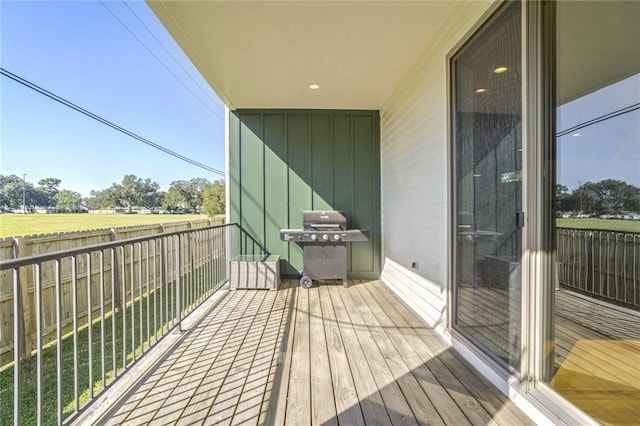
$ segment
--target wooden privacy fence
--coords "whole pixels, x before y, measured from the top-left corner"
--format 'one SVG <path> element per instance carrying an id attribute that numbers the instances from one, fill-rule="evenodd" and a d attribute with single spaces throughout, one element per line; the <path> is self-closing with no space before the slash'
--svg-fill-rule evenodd
<path id="1" fill-rule="evenodd" d="M 140 270 L 144 279 L 155 272 L 158 278 L 166 272 L 159 269 L 160 248 L 169 256 L 166 252 L 177 248 L 156 247 L 155 255 L 131 245 L 115 251 L 113 258 L 107 254 L 101 261 L 98 252 L 76 258 L 75 264 L 68 258 L 61 259 L 59 272 L 62 292 L 62 334 L 70 330 L 73 318 L 71 283 L 74 277 L 77 281 L 77 320 L 79 326 L 86 325 L 89 307 L 87 284 L 89 279 L 93 291 L 91 303 L 93 314 L 100 309 L 99 290 L 100 275 L 107 283 L 113 277 L 121 284 L 124 276 L 130 278 L 133 271 L 132 264 L 156 259 L 156 271 Z M 12 259 L 66 250 L 164 233 L 203 228 L 224 223 L 222 218 L 189 221 L 64 233 L 35 235 L 0 240 L 0 260 Z M 18 347 L 22 357 L 29 357 L 35 347 L 35 329 L 36 323 L 34 267 L 25 268 L 19 270 L 20 293 L 19 314 L 23 317 Z M 0 271 L 0 367 L 12 359 L 13 335 L 14 296 L 12 270 Z M 56 262 L 50 261 L 40 264 L 43 306 L 43 339 L 45 345 L 56 339 L 55 310 Z M 130 300 L 132 288 L 127 288 L 123 299 L 120 285 L 115 285 L 115 295 L 111 295 L 111 285 L 104 287 L 105 307 L 109 308 L 113 298 L 121 305 L 123 300 Z M 199 267 L 207 259 L 200 259 L 194 264 L 183 259 L 184 271 Z M 124 265 L 124 269 L 112 271 L 112 264 Z M 160 282 L 165 283 L 172 282 L 164 277 Z M 182 256 L 187 256 L 188 251 L 182 250 Z"/>
<path id="2" fill-rule="evenodd" d="M 598 230 L 558 228 L 557 233 L 557 250 L 558 278 L 560 287 L 581 293 L 608 302 L 640 311 L 640 233 L 631 233 L 613 232 Z"/>
<path id="3" fill-rule="evenodd" d="M 3 328 L 3 336 L 13 361 L 0 368 L 0 424 L 64 424 L 73 420 L 88 403 L 103 392 L 121 374 L 132 366 L 162 338 L 176 328 L 180 331 L 182 320 L 228 280 L 227 253 L 231 253 L 236 224 L 224 224 L 167 232 L 112 241 L 0 261 L 0 272 L 8 272 L 12 290 L 11 303 L 3 308 L 2 314 L 10 319 L 8 328 Z"/>

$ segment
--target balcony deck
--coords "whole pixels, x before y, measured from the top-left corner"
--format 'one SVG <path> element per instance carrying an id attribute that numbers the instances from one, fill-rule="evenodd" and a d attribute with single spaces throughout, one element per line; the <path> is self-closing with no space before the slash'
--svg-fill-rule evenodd
<path id="1" fill-rule="evenodd" d="M 567 291 L 556 291 L 556 318 L 555 375 L 550 384 L 553 389 L 603 424 L 638 424 L 640 417 L 640 339 L 640 316 L 606 306 Z"/>
<path id="2" fill-rule="evenodd" d="M 379 281 L 351 282 L 347 290 L 340 285 L 326 284 L 307 290 L 299 288 L 296 281 L 285 281 L 279 291 L 218 291 L 215 304 L 198 323 L 185 332 L 180 341 L 123 396 L 100 420 L 100 424 L 290 424 L 294 425 L 367 424 L 421 425 L 452 424 L 531 424 L 530 420 L 458 355 L 429 327 Z"/>
<path id="3" fill-rule="evenodd" d="M 640 315 L 597 302 L 585 296 L 581 296 L 569 291 L 557 290 L 555 296 L 555 338 L 554 375 L 549 384 L 554 390 L 598 421 L 604 424 L 637 424 L 640 416 L 640 371 Z M 463 319 L 473 323 L 483 343 L 507 354 L 519 350 L 519 341 L 509 341 L 507 328 L 510 324 L 504 321 L 506 309 L 509 305 L 509 292 L 486 287 L 464 287 L 460 293 L 469 310 L 477 315 L 463 317 Z"/>

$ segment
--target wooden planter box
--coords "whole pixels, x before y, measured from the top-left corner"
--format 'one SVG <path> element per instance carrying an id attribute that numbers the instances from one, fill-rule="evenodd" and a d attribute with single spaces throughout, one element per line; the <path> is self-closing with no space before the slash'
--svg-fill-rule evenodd
<path id="1" fill-rule="evenodd" d="M 488 287 L 497 288 L 505 290 L 516 290 L 521 288 L 521 263 L 512 257 L 500 256 L 486 256 L 483 260 L 480 268 L 483 286 Z"/>
<path id="2" fill-rule="evenodd" d="M 277 290 L 280 283 L 280 266 L 279 255 L 271 255 L 267 256 L 261 255 L 239 255 L 230 261 L 230 289 L 262 289 Z"/>

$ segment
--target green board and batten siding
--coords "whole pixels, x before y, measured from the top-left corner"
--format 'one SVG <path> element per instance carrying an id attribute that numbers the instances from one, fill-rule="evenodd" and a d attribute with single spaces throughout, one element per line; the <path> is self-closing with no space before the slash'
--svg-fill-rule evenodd
<path id="1" fill-rule="evenodd" d="M 349 277 L 356 279 L 379 278 L 381 255 L 379 112 L 373 111 L 277 110 L 237 110 L 230 113 L 230 168 L 231 220 L 238 223 L 244 232 L 238 239 L 237 250 L 247 253 L 267 253 L 281 255 L 283 276 L 296 276 L 302 269 L 302 248 L 296 244 L 290 244 L 280 240 L 279 231 L 283 228 L 302 228 L 302 210 L 341 210 L 349 218 L 349 227 L 370 230 L 370 242 L 350 244 L 348 251 Z"/>

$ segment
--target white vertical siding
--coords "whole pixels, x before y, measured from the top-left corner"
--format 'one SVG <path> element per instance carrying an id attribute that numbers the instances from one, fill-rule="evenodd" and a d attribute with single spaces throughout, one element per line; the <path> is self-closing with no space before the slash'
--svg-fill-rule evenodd
<path id="1" fill-rule="evenodd" d="M 472 1 L 457 6 L 447 20 L 443 22 L 438 36 L 425 50 L 422 56 L 405 78 L 398 85 L 383 107 L 381 113 L 381 148 L 383 249 L 385 260 L 382 276 L 383 281 L 402 298 L 431 325 L 444 330 L 446 323 L 447 247 L 447 92 L 447 54 L 482 16 L 493 2 L 487 1 Z M 417 266 L 412 270 L 414 261 Z"/>

